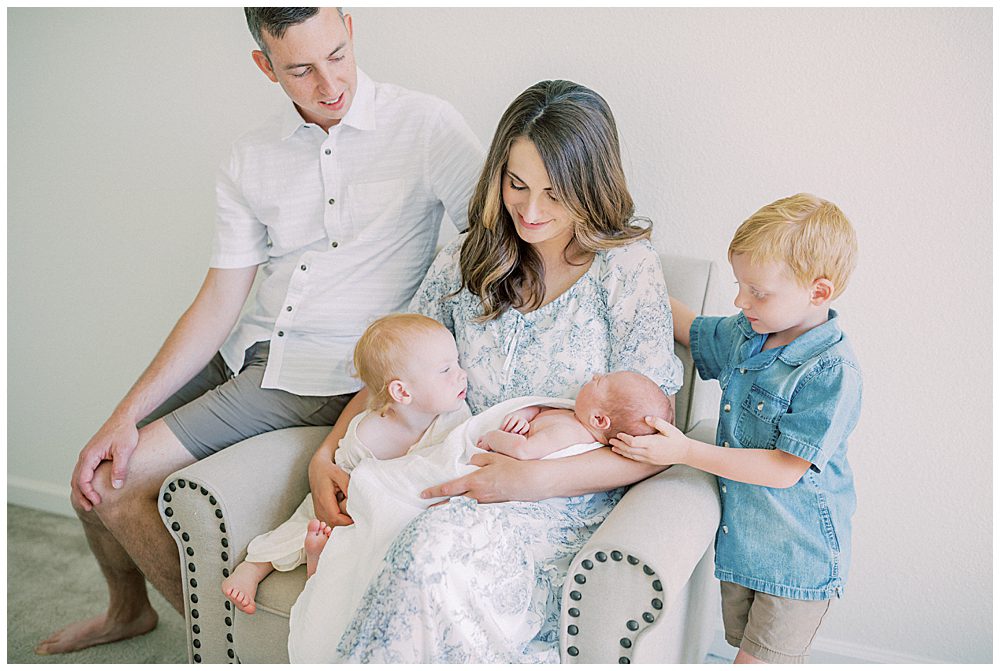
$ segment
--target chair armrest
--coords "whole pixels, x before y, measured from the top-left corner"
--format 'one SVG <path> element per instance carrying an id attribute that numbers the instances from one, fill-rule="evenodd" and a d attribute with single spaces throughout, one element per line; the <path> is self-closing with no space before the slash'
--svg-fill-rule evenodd
<path id="1" fill-rule="evenodd" d="M 232 605 L 221 592 L 221 582 L 245 556 L 246 547 L 254 537 L 272 529 L 289 517 L 309 490 L 308 462 L 329 432 L 329 427 L 299 427 L 266 433 L 246 440 L 172 474 L 162 485 L 158 502 L 161 518 L 177 543 L 181 564 L 188 639 L 189 661 L 199 663 L 222 663 L 235 661 Z"/>
<path id="2" fill-rule="evenodd" d="M 722 514 L 715 476 L 684 466 L 676 465 L 659 474 L 635 485 L 630 489 L 572 562 L 563 590 L 560 637 L 560 652 L 563 663 L 616 663 L 633 659 L 640 644 L 656 645 L 654 633 L 666 613 L 688 599 L 687 586 L 696 568 L 710 549 Z"/>

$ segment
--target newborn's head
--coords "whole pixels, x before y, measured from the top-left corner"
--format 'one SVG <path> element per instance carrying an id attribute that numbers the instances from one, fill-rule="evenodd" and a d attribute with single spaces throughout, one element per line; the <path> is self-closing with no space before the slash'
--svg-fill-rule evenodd
<path id="1" fill-rule="evenodd" d="M 644 375 L 630 371 L 618 371 L 604 375 L 595 375 L 593 379 L 582 387 L 576 399 L 575 413 L 580 422 L 599 432 L 607 439 L 614 437 L 619 433 L 626 433 L 633 436 L 650 434 L 655 431 L 643 420 L 648 416 L 659 417 L 674 423 L 674 400 L 665 395 L 656 383 Z"/>

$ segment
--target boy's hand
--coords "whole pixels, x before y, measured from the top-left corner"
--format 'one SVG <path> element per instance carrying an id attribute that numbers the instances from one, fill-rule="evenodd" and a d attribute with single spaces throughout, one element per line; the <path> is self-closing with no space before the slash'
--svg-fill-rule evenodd
<path id="1" fill-rule="evenodd" d="M 610 443 L 612 451 L 622 456 L 644 463 L 667 466 L 679 463 L 685 463 L 690 441 L 677 427 L 660 418 L 646 417 L 646 422 L 659 433 L 643 436 L 635 436 L 619 433 L 617 438 L 611 438 Z"/>
<path id="2" fill-rule="evenodd" d="M 530 424 L 528 420 L 516 412 L 505 415 L 499 430 L 509 433 L 522 435 L 526 435 L 530 428 Z"/>

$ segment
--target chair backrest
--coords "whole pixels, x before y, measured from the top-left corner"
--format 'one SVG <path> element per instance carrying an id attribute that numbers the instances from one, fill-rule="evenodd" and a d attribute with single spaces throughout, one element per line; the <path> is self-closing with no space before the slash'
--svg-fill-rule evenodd
<path id="1" fill-rule="evenodd" d="M 720 273 L 717 265 L 710 260 L 670 255 L 660 255 L 668 294 L 688 305 L 698 314 L 716 313 L 719 307 L 712 304 L 717 288 Z M 685 432 L 700 420 L 717 415 L 720 392 L 716 383 L 701 380 L 697 374 L 688 348 L 675 342 L 675 350 L 685 367 L 683 386 L 676 396 L 676 425 Z"/>

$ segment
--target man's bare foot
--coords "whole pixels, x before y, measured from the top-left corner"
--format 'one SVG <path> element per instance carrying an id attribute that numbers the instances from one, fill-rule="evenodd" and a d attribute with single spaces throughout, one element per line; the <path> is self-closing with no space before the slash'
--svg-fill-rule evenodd
<path id="1" fill-rule="evenodd" d="M 252 615 L 256 609 L 255 598 L 257 586 L 273 570 L 273 566 L 267 562 L 250 562 L 244 561 L 239 564 L 230 575 L 222 582 L 222 591 L 242 612 Z"/>
<path id="2" fill-rule="evenodd" d="M 332 528 L 319 520 L 314 519 L 309 522 L 307 529 L 307 533 L 304 544 L 306 556 L 307 577 L 311 577 L 316 571 L 320 555 L 327 542 L 332 531 Z"/>
<path id="3" fill-rule="evenodd" d="M 73 623 L 59 630 L 38 644 L 34 650 L 37 655 L 59 654 L 80 650 L 88 647 L 130 638 L 147 633 L 156 627 L 159 617 L 150 605 L 136 616 L 127 622 L 116 622 L 106 613 L 89 619 Z"/>

